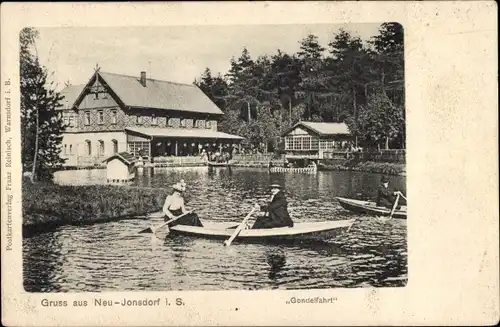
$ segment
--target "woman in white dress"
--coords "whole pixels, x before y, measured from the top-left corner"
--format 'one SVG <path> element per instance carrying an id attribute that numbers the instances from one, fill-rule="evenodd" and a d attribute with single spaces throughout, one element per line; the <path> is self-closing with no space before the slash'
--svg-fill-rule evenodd
<path id="1" fill-rule="evenodd" d="M 182 181 L 173 185 L 173 193 L 167 196 L 163 207 L 163 211 L 165 214 L 165 221 L 172 219 L 188 212 L 185 207 L 185 203 L 183 193 L 185 192 L 186 188 L 184 181 L 180 180 Z M 181 225 L 185 225 L 203 227 L 203 225 L 200 220 L 197 214 L 192 212 L 186 215 L 171 223 L 170 226 Z"/>

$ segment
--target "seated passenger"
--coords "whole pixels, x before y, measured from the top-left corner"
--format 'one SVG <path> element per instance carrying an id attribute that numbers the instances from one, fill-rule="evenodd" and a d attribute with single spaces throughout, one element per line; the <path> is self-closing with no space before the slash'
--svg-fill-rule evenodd
<path id="1" fill-rule="evenodd" d="M 187 211 L 184 204 L 184 199 L 183 192 L 185 192 L 186 188 L 184 181 L 182 181 L 173 185 L 173 193 L 167 196 L 163 207 L 163 211 L 165 214 L 165 221 L 172 219 L 186 213 Z M 203 225 L 200 220 L 196 213 L 190 213 L 169 224 L 170 226 L 181 225 L 185 225 L 203 227 Z"/>

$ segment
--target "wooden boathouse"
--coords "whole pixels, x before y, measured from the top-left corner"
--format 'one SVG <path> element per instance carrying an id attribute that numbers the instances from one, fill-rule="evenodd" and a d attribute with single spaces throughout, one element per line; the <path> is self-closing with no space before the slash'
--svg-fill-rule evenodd
<path id="1" fill-rule="evenodd" d="M 135 179 L 136 168 L 137 158 L 133 155 L 129 153 L 125 152 L 120 152 L 122 153 L 117 153 L 104 160 L 106 164 L 106 170 L 107 182 L 114 183 L 124 183 L 132 181 Z"/>
<path id="2" fill-rule="evenodd" d="M 336 156 L 340 155 L 344 156 L 348 151 L 354 139 L 345 123 L 315 122 L 309 122 L 303 121 L 297 123 L 282 134 L 282 137 L 285 141 L 285 156 L 287 160 L 292 161 L 303 159 L 307 159 L 315 161 L 323 159 L 335 159 Z"/>

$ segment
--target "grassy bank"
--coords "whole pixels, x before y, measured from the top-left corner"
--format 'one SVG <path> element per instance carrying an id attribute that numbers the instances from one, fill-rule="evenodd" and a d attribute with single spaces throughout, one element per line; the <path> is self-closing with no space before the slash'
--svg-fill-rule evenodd
<path id="1" fill-rule="evenodd" d="M 65 225 L 82 225 L 129 218 L 160 210 L 169 189 L 145 189 L 122 186 L 101 185 L 81 186 L 63 186 L 52 184 L 33 184 L 24 181 L 22 190 L 23 194 L 22 204 L 23 214 L 23 235 L 27 236 Z"/>
<path id="2" fill-rule="evenodd" d="M 327 170 L 359 171 L 366 172 L 377 173 L 389 175 L 397 175 L 406 176 L 406 169 L 405 164 L 401 163 L 376 162 L 370 161 L 348 160 L 341 163 L 336 163 L 332 161 L 325 161 L 322 166 L 322 169 Z"/>

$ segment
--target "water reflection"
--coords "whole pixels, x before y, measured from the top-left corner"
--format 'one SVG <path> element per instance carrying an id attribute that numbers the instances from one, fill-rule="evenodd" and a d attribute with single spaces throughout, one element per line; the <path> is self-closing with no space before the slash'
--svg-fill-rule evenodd
<path id="1" fill-rule="evenodd" d="M 274 280 L 276 280 L 276 276 L 285 265 L 286 263 L 286 256 L 284 251 L 278 248 L 272 248 L 266 251 L 266 261 L 270 267 L 269 272 L 269 279 Z"/>
<path id="2" fill-rule="evenodd" d="M 380 175 L 351 172 L 319 172 L 315 175 L 270 173 L 265 170 L 252 168 L 201 168 L 158 168 L 139 175 L 134 185 L 153 187 L 168 187 L 183 178 L 188 184 L 189 208 L 196 208 L 202 219 L 214 221 L 241 221 L 258 199 L 268 199 L 270 183 L 279 183 L 284 186 L 293 220 L 299 222 L 358 218 L 350 233 L 322 242 L 286 244 L 254 244 L 236 243 L 229 247 L 223 247 L 222 241 L 167 235 L 151 238 L 152 234 L 136 234 L 141 230 L 149 226 L 152 222 L 141 220 L 131 220 L 81 227 L 70 226 L 23 240 L 24 286 L 28 291 L 43 292 L 51 291 L 196 290 L 258 289 L 289 289 L 374 286 L 402 286 L 406 284 L 407 264 L 406 221 L 395 219 L 383 224 L 367 216 L 359 216 L 341 209 L 334 196 L 354 196 L 361 193 L 373 198 L 380 179 Z M 105 181 L 105 172 L 101 170 L 64 172 L 55 175 L 60 183 L 84 184 Z M 393 177 L 391 183 L 404 191 L 405 178 Z"/>

